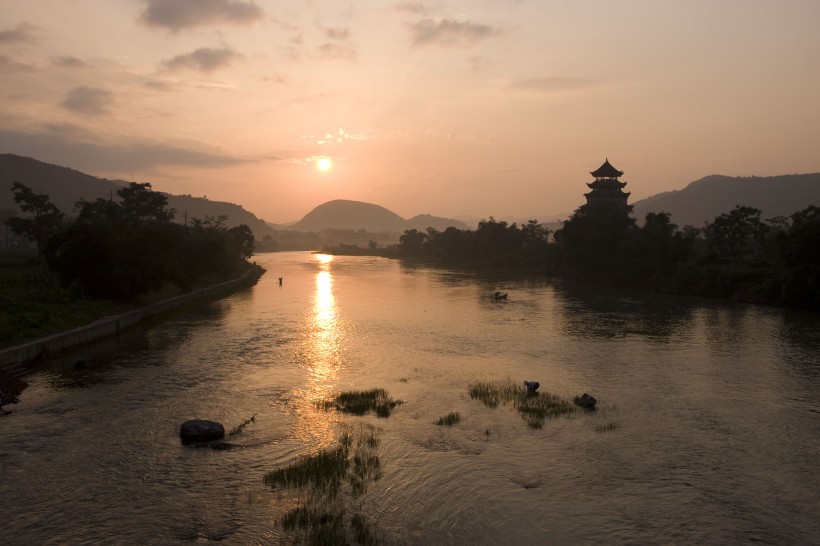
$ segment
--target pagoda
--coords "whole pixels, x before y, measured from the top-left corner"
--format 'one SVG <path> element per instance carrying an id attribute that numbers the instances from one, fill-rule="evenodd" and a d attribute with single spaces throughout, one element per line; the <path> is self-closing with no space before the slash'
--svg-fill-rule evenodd
<path id="1" fill-rule="evenodd" d="M 618 170 L 611 165 L 607 158 L 603 164 L 596 170 L 589 173 L 596 179 L 592 182 L 587 184 L 592 191 L 585 194 L 588 204 L 607 202 L 616 203 L 628 207 L 627 201 L 630 193 L 622 190 L 627 184 L 617 179 L 625 173 Z"/>

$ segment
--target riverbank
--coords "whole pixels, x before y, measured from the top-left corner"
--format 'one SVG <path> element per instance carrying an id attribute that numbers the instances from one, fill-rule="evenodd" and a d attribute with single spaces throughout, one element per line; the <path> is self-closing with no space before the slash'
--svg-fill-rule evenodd
<path id="1" fill-rule="evenodd" d="M 115 336 L 127 329 L 149 318 L 154 318 L 164 313 L 178 309 L 183 306 L 202 303 L 223 297 L 255 284 L 266 271 L 258 265 L 254 265 L 237 278 L 208 286 L 117 315 L 102 317 L 88 324 L 62 332 L 46 336 L 15 346 L 0 350 L 0 371 L 12 377 L 25 375 L 29 363 L 45 361 L 62 351 L 111 336 Z"/>

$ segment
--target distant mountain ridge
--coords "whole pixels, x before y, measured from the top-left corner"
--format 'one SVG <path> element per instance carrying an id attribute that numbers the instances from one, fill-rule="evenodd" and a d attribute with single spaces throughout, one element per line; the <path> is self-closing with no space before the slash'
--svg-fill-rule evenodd
<path id="1" fill-rule="evenodd" d="M 406 230 L 411 229 L 425 230 L 429 227 L 442 231 L 451 226 L 460 229 L 468 229 L 467 225 L 457 220 L 437 217 L 427 214 L 419 215 L 407 220 L 381 206 L 357 201 L 339 199 L 324 203 L 316 207 L 296 223 L 290 225 L 289 229 L 300 231 L 321 231 L 327 229 L 334 229 L 365 230 L 369 232 L 396 233 L 402 233 Z"/>
<path id="2" fill-rule="evenodd" d="M 690 225 L 701 227 L 721 214 L 729 212 L 737 205 L 751 206 L 761 210 L 763 219 L 790 215 L 811 205 L 820 206 L 820 173 L 760 177 L 735 177 L 711 175 L 691 183 L 683 189 L 658 194 L 634 203 L 634 215 L 641 223 L 647 212 L 669 212 L 672 221 L 679 226 Z M 406 220 L 382 206 L 357 201 L 337 200 L 319 205 L 297 222 L 286 226 L 267 223 L 237 204 L 184 195 L 167 194 L 169 206 L 177 210 L 176 221 L 184 222 L 186 213 L 188 218 L 227 215 L 229 226 L 247 224 L 259 240 L 268 234 L 279 240 L 289 231 L 318 232 L 328 229 L 365 231 L 376 233 L 400 234 L 409 229 L 426 230 L 429 226 L 441 232 L 451 226 L 463 230 L 475 228 L 459 220 L 423 214 Z M 80 199 L 108 198 L 129 182 L 99 178 L 65 167 L 45 163 L 32 158 L 9 154 L 0 154 L 0 217 L 5 209 L 13 213 L 17 211 L 10 188 L 14 181 L 19 181 L 39 193 L 48 194 L 54 204 L 64 212 L 70 214 L 76 201 Z"/>
<path id="3" fill-rule="evenodd" d="M 738 205 L 749 206 L 761 210 L 761 218 L 766 219 L 778 216 L 788 216 L 811 205 L 820 206 L 820 173 L 759 177 L 732 177 L 721 175 L 711 175 L 693 182 L 681 190 L 666 192 L 652 196 L 634 203 L 634 215 L 639 222 L 643 221 L 647 212 L 670 212 L 672 222 L 679 226 L 690 225 L 701 228 L 705 222 L 711 222 L 719 215 L 729 212 Z"/>
<path id="4" fill-rule="evenodd" d="M 0 209 L 17 209 L 10 189 L 13 182 L 17 181 L 27 186 L 37 193 L 47 194 L 52 202 L 62 211 L 67 214 L 72 214 L 74 205 L 79 199 L 94 200 L 98 198 L 107 199 L 116 194 L 117 190 L 128 185 L 127 181 L 102 179 L 68 168 L 45 163 L 31 158 L 8 154 L 0 154 Z M 229 202 L 212 201 L 205 198 L 182 195 L 165 194 L 168 199 L 168 206 L 176 210 L 175 221 L 182 223 L 186 219 L 212 217 L 226 215 L 228 227 L 242 224 L 247 224 L 258 237 L 271 233 L 273 228 L 268 224 L 240 206 Z"/>
<path id="5" fill-rule="evenodd" d="M 267 234 L 280 239 L 286 231 L 319 232 L 326 229 L 349 230 L 364 230 L 368 232 L 400 234 L 407 229 L 426 230 L 429 226 L 441 231 L 450 226 L 468 230 L 467 225 L 457 220 L 437 217 L 425 214 L 406 220 L 381 206 L 354 201 L 338 200 L 319 205 L 298 222 L 285 226 L 266 222 L 237 204 L 184 195 L 167 194 L 168 206 L 176 210 L 175 221 L 181 223 L 194 218 L 226 216 L 229 227 L 241 224 L 247 224 L 259 240 Z M 52 202 L 63 212 L 70 215 L 76 202 L 80 199 L 93 200 L 100 198 L 108 199 L 129 182 L 121 180 L 110 180 L 96 177 L 66 167 L 45 163 L 35 159 L 11 154 L 0 154 L 0 213 L 5 209 L 14 213 L 18 210 L 10 190 L 12 182 L 19 181 L 37 193 L 47 194 Z"/>

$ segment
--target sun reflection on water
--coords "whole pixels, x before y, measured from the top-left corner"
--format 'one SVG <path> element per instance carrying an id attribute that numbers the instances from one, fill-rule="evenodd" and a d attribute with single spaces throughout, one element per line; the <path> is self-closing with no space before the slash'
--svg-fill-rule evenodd
<path id="1" fill-rule="evenodd" d="M 333 292 L 332 255 L 316 254 L 318 270 L 315 276 L 315 286 L 313 312 L 310 318 L 311 326 L 310 330 L 311 334 L 307 350 L 308 364 L 308 382 L 304 396 L 307 403 L 299 412 L 297 434 L 324 448 L 332 443 L 335 436 L 334 429 L 339 420 L 336 415 L 317 408 L 318 402 L 332 398 L 338 391 L 338 381 L 343 362 L 342 346 L 343 330 L 338 317 L 338 310 Z"/>

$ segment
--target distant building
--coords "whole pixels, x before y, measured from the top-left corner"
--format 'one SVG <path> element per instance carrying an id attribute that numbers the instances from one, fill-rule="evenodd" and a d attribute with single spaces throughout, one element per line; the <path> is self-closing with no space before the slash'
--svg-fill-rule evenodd
<path id="1" fill-rule="evenodd" d="M 593 191 L 585 194 L 588 204 L 604 202 L 611 202 L 623 205 L 625 207 L 629 206 L 627 202 L 630 192 L 624 192 L 623 189 L 626 185 L 626 182 L 622 182 L 617 179 L 625 173 L 614 168 L 607 160 L 596 170 L 589 173 L 596 179 L 586 185 Z"/>

